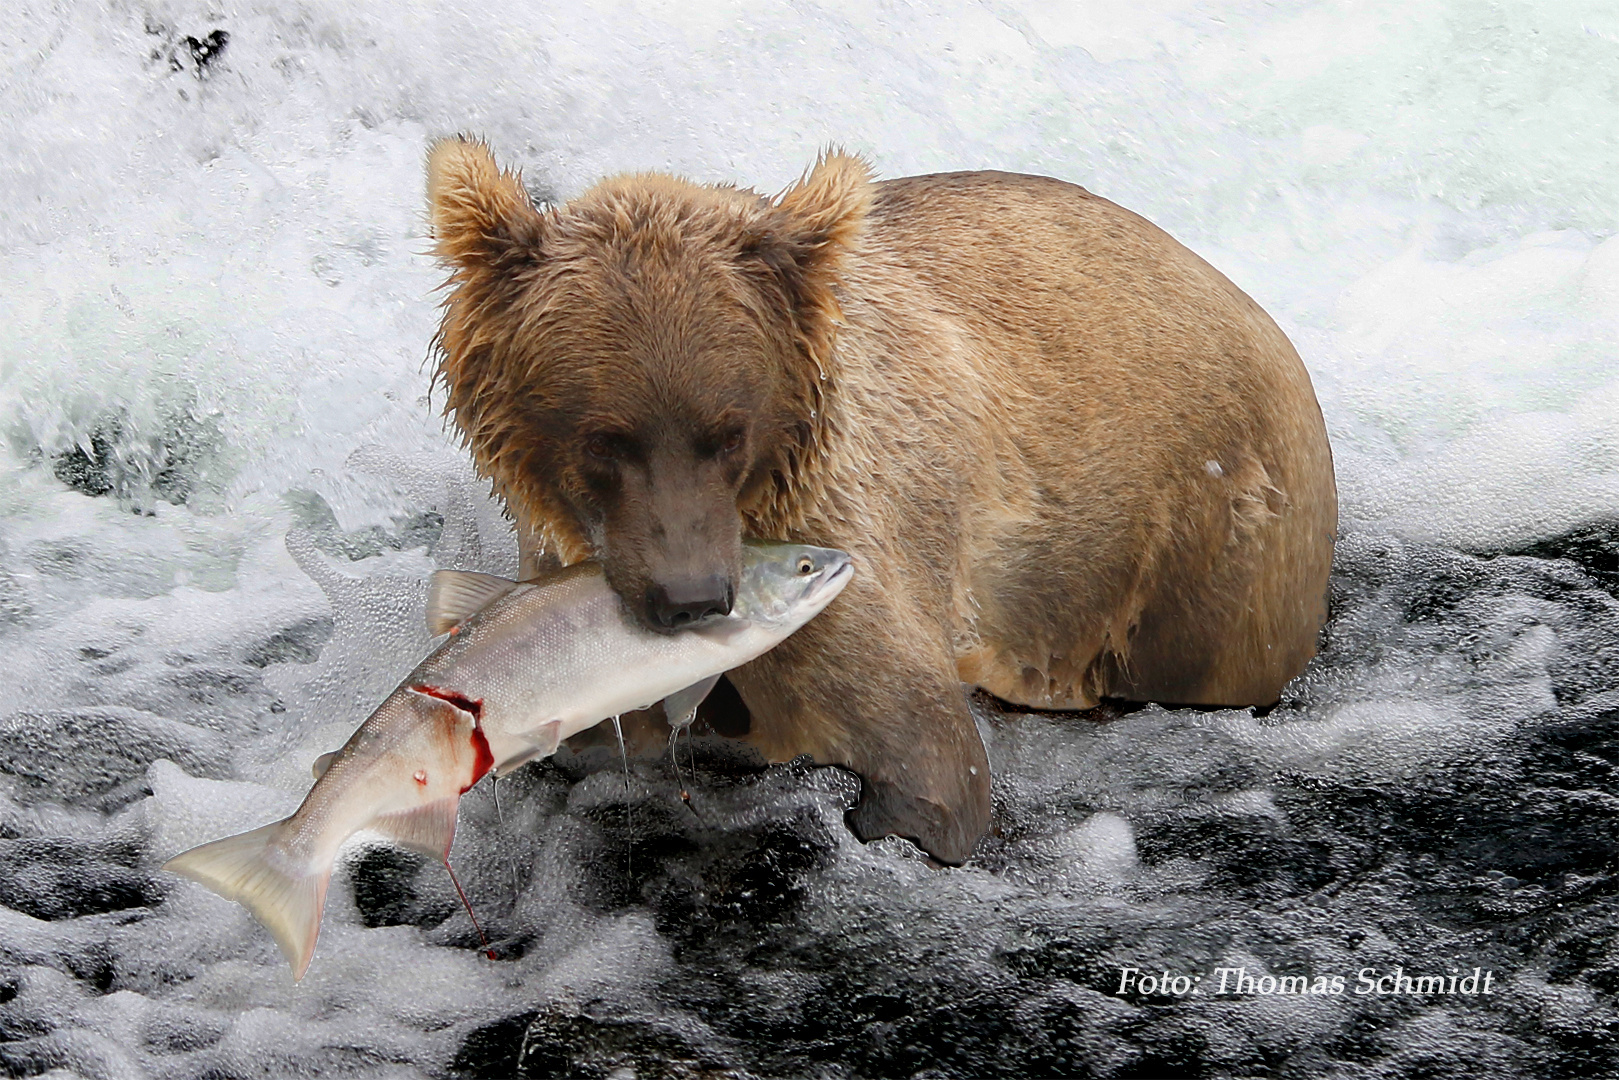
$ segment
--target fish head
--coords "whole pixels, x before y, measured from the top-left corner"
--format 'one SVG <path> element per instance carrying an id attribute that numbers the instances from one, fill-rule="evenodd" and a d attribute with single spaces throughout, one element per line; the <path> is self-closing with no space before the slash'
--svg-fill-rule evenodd
<path id="1" fill-rule="evenodd" d="M 854 574 L 853 558 L 849 553 L 836 549 L 797 544 L 757 541 L 748 541 L 743 548 L 741 583 L 733 614 L 756 624 L 797 628 L 818 614 L 843 590 Z"/>

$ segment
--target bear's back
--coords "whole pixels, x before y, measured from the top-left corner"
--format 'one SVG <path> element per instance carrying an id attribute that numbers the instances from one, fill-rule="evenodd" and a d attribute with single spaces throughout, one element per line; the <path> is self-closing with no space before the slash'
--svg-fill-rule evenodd
<path id="1" fill-rule="evenodd" d="M 1268 701 L 1314 652 L 1335 528 L 1336 498 L 1325 428 L 1306 369 L 1284 334 L 1257 304 L 1208 263 L 1140 216 L 1059 179 L 996 172 L 963 172 L 909 177 L 878 183 L 862 244 L 844 274 L 851 317 L 858 320 L 874 297 L 900 297 L 919 310 L 912 335 L 889 333 L 890 363 L 958 386 L 975 381 L 1004 429 L 993 442 L 1015 447 L 1016 465 L 999 464 L 992 482 L 1004 485 L 1019 473 L 1039 479 L 1025 492 L 1009 492 L 991 516 L 1005 523 L 1005 506 L 1029 507 L 1015 528 L 963 522 L 976 623 L 960 636 L 983 643 L 963 656 L 962 676 L 1010 700 L 1045 707 L 1084 707 L 1103 694 L 1179 702 Z M 1027 581 L 1011 567 L 1040 567 Z M 890 309 L 885 320 L 900 324 L 909 316 Z"/>

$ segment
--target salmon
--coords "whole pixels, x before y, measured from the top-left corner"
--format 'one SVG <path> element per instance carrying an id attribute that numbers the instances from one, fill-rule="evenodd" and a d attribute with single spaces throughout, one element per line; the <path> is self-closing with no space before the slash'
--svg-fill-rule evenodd
<path id="1" fill-rule="evenodd" d="M 169 859 L 163 866 L 247 907 L 275 938 L 299 981 L 312 960 L 332 868 L 343 844 L 358 831 L 371 830 L 407 848 L 444 860 L 453 842 L 459 799 L 481 779 L 553 753 L 563 739 L 607 719 L 663 701 L 672 726 L 684 725 L 721 674 L 772 649 L 832 602 L 854 574 L 850 555 L 834 549 L 751 541 L 744 546 L 743 568 L 732 612 L 672 633 L 653 632 L 636 621 L 594 562 L 583 562 L 527 583 L 466 571 L 435 573 L 426 610 L 430 630 L 447 636 L 337 751 L 316 761 L 314 786 L 291 817 L 191 849 Z"/>

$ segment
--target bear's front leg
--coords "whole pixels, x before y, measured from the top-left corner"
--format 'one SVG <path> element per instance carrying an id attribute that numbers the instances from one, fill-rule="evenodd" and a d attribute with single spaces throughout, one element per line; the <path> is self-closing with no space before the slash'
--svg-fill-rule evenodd
<path id="1" fill-rule="evenodd" d="M 940 862 L 959 865 L 969 857 L 989 825 L 990 767 L 941 623 L 891 589 L 859 574 L 835 603 L 777 648 L 729 675 L 753 717 L 747 739 L 771 761 L 785 761 L 807 753 L 819 764 L 844 766 L 862 777 L 862 795 L 847 819 L 852 830 L 865 842 L 894 834 L 910 839 Z"/>

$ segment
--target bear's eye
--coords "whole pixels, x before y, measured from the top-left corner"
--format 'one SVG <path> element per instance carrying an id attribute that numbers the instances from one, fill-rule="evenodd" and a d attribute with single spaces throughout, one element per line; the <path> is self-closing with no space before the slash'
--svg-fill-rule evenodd
<path id="1" fill-rule="evenodd" d="M 731 454 L 740 449 L 743 444 L 745 436 L 744 432 L 739 429 L 728 433 L 722 437 L 719 443 L 719 452 L 723 454 Z"/>
<path id="2" fill-rule="evenodd" d="M 606 435 L 599 434 L 588 437 L 584 444 L 585 451 L 590 457 L 604 461 L 612 461 L 618 457 L 618 446 L 614 439 Z"/>
<path id="3" fill-rule="evenodd" d="M 796 566 L 797 573 L 801 576 L 806 576 L 810 574 L 814 571 L 815 567 L 813 560 L 808 556 L 800 556 Z"/>

